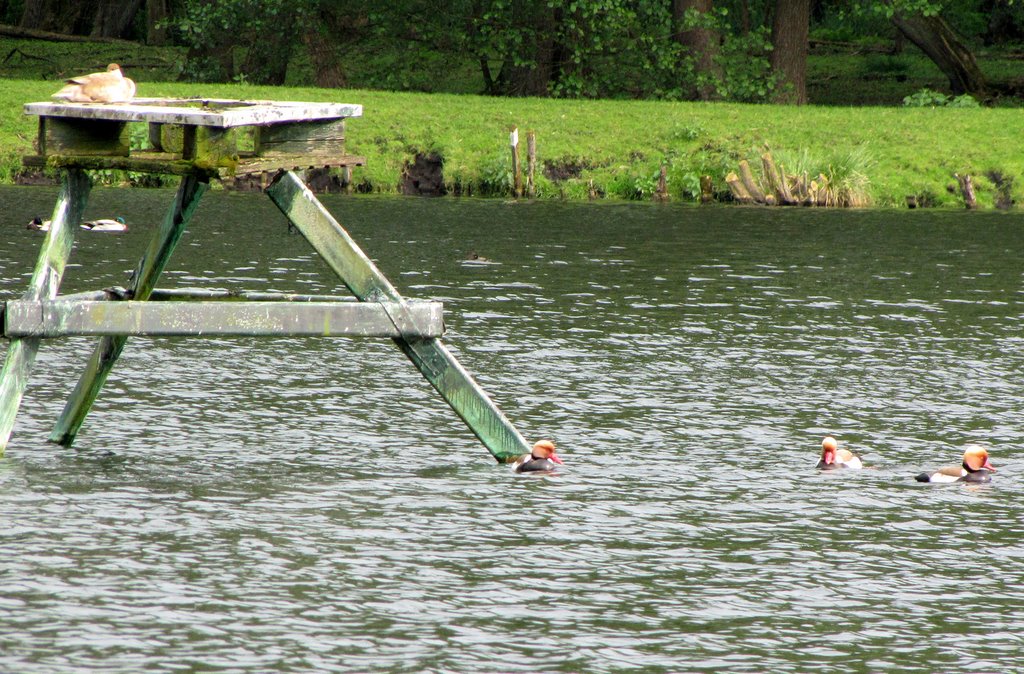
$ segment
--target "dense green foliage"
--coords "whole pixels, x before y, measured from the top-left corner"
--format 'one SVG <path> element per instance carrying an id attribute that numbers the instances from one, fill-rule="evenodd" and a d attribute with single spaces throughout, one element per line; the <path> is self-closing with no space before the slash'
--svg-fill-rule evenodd
<path id="1" fill-rule="evenodd" d="M 367 0 L 169 0 L 142 3 L 137 0 L 0 0 L 0 18 L 27 28 L 126 38 L 183 49 L 177 75 L 186 81 L 335 86 L 575 98 L 709 99 L 744 102 L 771 101 L 788 87 L 810 88 L 814 83 L 781 68 L 782 62 L 802 74 L 806 49 L 785 39 L 807 34 L 799 25 L 772 24 L 786 0 L 394 0 L 386 3 Z M 1006 95 L 1005 81 L 988 90 L 986 81 L 958 82 L 953 70 L 961 66 L 972 73 L 972 53 L 985 46 L 1014 44 L 1024 38 L 1024 10 L 1018 0 L 809 0 L 803 14 L 785 20 L 809 23 L 812 40 L 841 41 L 896 53 L 904 46 L 901 30 L 916 44 L 930 41 L 940 53 L 929 53 L 954 85 L 976 96 Z M 948 27 L 958 36 L 955 44 L 937 32 Z M 914 17 L 942 17 L 936 21 L 910 21 Z"/>

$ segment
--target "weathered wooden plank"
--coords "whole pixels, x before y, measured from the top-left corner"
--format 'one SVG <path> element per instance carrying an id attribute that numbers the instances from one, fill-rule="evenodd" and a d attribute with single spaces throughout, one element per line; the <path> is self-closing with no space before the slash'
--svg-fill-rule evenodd
<path id="1" fill-rule="evenodd" d="M 56 296 L 73 244 L 74 237 L 87 201 L 91 185 L 88 176 L 81 170 L 71 170 L 64 173 L 61 188 L 51 220 L 51 225 L 43 242 L 42 248 L 27 291 L 22 298 L 28 301 L 51 299 Z M 0 456 L 8 443 L 19 407 L 27 384 L 27 380 L 38 350 L 40 339 L 12 339 L 8 347 L 4 366 L 0 374 Z"/>
<path id="2" fill-rule="evenodd" d="M 230 127 L 348 118 L 362 116 L 362 106 L 353 104 L 283 101 L 246 101 L 215 99 L 158 99 L 136 98 L 130 103 L 113 104 L 38 102 L 25 104 L 24 112 L 30 115 L 97 120 L 112 120 L 126 122 L 143 122 L 231 128 Z"/>
<path id="3" fill-rule="evenodd" d="M 345 140 L 345 120 L 335 120 L 278 124 L 259 127 L 255 150 L 256 156 L 265 157 L 282 154 L 315 155 L 323 156 L 335 154 L 339 155 L 344 154 Z"/>
<path id="4" fill-rule="evenodd" d="M 267 190 L 267 194 L 360 300 L 402 302 L 400 294 L 298 177 L 291 171 L 278 176 Z M 498 461 L 509 461 L 531 450 L 525 440 L 438 338 L 415 339 L 395 338 L 395 342 Z M 406 312 L 400 311 L 391 313 L 392 320 L 405 332 L 416 319 Z"/>
<path id="5" fill-rule="evenodd" d="M 65 301 L 7 301 L 4 331 L 7 337 L 48 338 L 70 336 L 207 336 L 215 335 L 262 336 L 383 337 L 412 339 L 443 336 L 444 329 L 441 303 L 416 301 L 392 304 L 345 302 L 229 302 Z M 408 333 L 401 332 L 390 317 L 399 313 L 410 316 Z"/>
<path id="6" fill-rule="evenodd" d="M 187 176 L 182 179 L 174 200 L 133 274 L 127 294 L 137 300 L 146 300 L 149 296 L 188 224 L 201 197 L 208 188 L 208 183 L 194 176 Z M 49 439 L 64 446 L 71 445 L 127 340 L 125 336 L 106 336 L 101 338 L 76 386 L 57 421 Z"/>
<path id="7" fill-rule="evenodd" d="M 88 157 L 64 155 L 39 156 L 33 155 L 22 157 L 22 164 L 28 167 L 73 168 L 89 170 L 124 170 L 145 173 L 155 173 L 182 176 L 195 176 L 206 179 L 221 178 L 280 170 L 304 169 L 308 167 L 347 166 L 362 166 L 366 164 L 365 156 L 341 155 L 328 156 L 308 155 L 284 155 L 271 158 L 240 158 L 235 166 L 212 166 L 200 165 L 193 161 L 181 159 L 172 154 L 136 152 L 127 157 Z"/>
<path id="8" fill-rule="evenodd" d="M 54 154 L 89 155 L 112 156 L 129 156 L 129 141 L 127 123 L 118 121 L 98 120 L 65 119 L 56 117 L 42 117 L 39 123 L 38 147 L 41 155 Z"/>

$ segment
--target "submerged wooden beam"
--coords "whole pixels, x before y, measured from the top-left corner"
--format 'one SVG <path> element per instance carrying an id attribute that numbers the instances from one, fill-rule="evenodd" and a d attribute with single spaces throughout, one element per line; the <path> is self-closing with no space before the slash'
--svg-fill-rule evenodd
<path id="1" fill-rule="evenodd" d="M 56 296 L 91 187 L 89 177 L 81 170 L 69 170 L 63 174 L 61 190 L 51 219 L 51 226 L 45 238 L 27 292 L 22 296 L 25 301 L 38 301 L 52 298 Z M 4 366 L 0 374 L 0 456 L 9 441 L 15 419 L 40 342 L 38 338 L 12 339 L 8 347 Z"/>
<path id="2" fill-rule="evenodd" d="M 260 336 L 323 336 L 411 338 L 440 337 L 444 331 L 441 303 L 416 301 L 396 303 L 320 302 L 218 302 L 88 301 L 23 301 L 7 301 L 3 331 L 8 338 L 45 338 L 69 336 L 206 336 L 219 335 Z M 411 316 L 409 332 L 402 332 L 391 319 L 391 315 L 406 312 Z"/>
<path id="3" fill-rule="evenodd" d="M 194 176 L 185 176 L 182 180 L 172 204 L 132 276 L 128 294 L 136 300 L 146 300 L 149 296 L 188 224 L 201 197 L 209 187 L 208 183 Z M 101 338 L 76 386 L 57 421 L 49 439 L 64 446 L 71 445 L 127 340 L 126 336 L 106 336 Z"/>
<path id="4" fill-rule="evenodd" d="M 317 251 L 359 300 L 375 302 L 402 302 L 401 295 L 359 247 L 343 227 L 334 219 L 297 175 L 290 171 L 278 175 L 267 190 L 267 194 Z M 529 451 L 531 447 L 438 338 L 412 339 L 401 337 L 393 340 L 462 419 L 498 461 L 509 461 Z M 409 334 L 417 319 L 406 310 L 391 313 L 391 319 L 403 334 Z"/>

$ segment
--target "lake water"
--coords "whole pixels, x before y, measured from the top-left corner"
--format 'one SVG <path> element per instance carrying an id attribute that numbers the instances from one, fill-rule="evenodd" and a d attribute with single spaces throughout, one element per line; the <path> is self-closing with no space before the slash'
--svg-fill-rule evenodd
<path id="1" fill-rule="evenodd" d="M 0 474 L 0 672 L 748 672 L 1007 671 L 1024 669 L 1024 501 L 1021 497 L 1024 364 L 1022 312 L 1024 217 L 993 213 L 875 212 L 355 198 L 325 198 L 325 202 L 406 296 L 445 301 L 448 346 L 528 439 L 554 438 L 567 465 L 557 477 L 517 476 L 495 463 L 389 340 L 224 338 L 132 339 L 72 450 L 45 440 L 92 346 L 89 339 L 44 342 Z M 347 294 L 265 197 L 208 193 L 160 285 Z M 96 189 L 87 217 L 125 216 L 131 228 L 124 237 L 81 233 L 62 289 L 67 292 L 124 285 L 173 192 Z M 0 294 L 9 299 L 23 292 L 42 238 L 22 224 L 52 210 L 55 189 L 0 188 Z M 998 471 L 989 487 L 921 485 L 912 477 L 925 468 L 957 463 L 968 441 L 987 444 Z M 823 474 L 813 470 L 822 437 L 831 432 L 874 469 Z M 493 263 L 467 262 L 473 252 Z"/>

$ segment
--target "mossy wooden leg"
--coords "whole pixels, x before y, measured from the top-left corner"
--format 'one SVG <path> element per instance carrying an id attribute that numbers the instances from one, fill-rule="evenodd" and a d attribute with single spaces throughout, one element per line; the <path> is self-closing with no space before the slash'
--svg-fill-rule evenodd
<path id="1" fill-rule="evenodd" d="M 147 300 L 185 229 L 202 195 L 208 187 L 208 183 L 196 177 L 184 177 L 180 185 L 173 203 L 134 272 L 129 285 L 127 295 L 134 300 Z M 85 370 L 70 397 L 48 440 L 65 446 L 71 445 L 127 340 L 126 336 L 108 336 L 100 339 Z"/>
<path id="2" fill-rule="evenodd" d="M 50 228 L 46 236 L 27 292 L 22 297 L 26 300 L 53 299 L 56 295 L 72 248 L 75 232 L 79 225 L 92 184 L 84 171 L 72 169 L 64 173 L 60 192 L 51 220 Z M 36 356 L 40 341 L 37 337 L 10 340 L 3 369 L 0 373 L 0 456 L 8 443 L 26 386 L 28 377 Z"/>
<path id="3" fill-rule="evenodd" d="M 360 301 L 401 302 L 400 294 L 317 199 L 296 174 L 288 172 L 279 175 L 267 190 L 269 196 L 289 220 L 305 237 Z M 530 451 L 531 447 L 438 338 L 395 338 L 395 342 L 476 435 L 498 461 L 505 462 Z M 391 317 L 400 330 L 411 318 L 396 311 Z"/>

